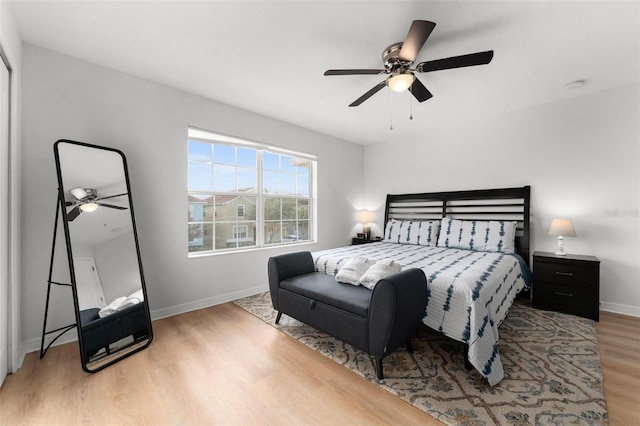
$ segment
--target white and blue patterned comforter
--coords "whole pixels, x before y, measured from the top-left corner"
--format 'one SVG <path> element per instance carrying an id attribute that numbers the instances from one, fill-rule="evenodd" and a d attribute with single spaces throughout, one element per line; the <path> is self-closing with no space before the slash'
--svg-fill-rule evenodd
<path id="1" fill-rule="evenodd" d="M 469 344 L 468 359 L 473 365 L 492 386 L 505 377 L 498 349 L 498 327 L 505 317 L 517 293 L 530 284 L 530 271 L 517 255 L 381 242 L 331 249 L 312 253 L 317 271 L 333 275 L 352 257 L 363 256 L 374 260 L 393 259 L 405 268 L 421 268 L 427 277 L 427 306 L 423 323 L 455 340 Z"/>

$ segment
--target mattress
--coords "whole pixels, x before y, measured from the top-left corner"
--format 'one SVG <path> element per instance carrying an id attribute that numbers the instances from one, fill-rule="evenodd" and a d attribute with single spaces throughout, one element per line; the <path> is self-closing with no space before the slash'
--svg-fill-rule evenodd
<path id="1" fill-rule="evenodd" d="M 490 385 L 495 385 L 505 376 L 498 349 L 499 338 L 498 327 L 505 317 L 518 292 L 529 286 L 531 273 L 522 259 L 517 254 L 510 254 L 381 242 L 337 248 L 312 253 L 317 271 L 333 275 L 352 257 L 363 256 L 371 260 L 392 259 L 404 268 L 421 268 L 427 277 L 427 304 L 423 323 L 455 340 L 469 344 L 468 359 Z"/>

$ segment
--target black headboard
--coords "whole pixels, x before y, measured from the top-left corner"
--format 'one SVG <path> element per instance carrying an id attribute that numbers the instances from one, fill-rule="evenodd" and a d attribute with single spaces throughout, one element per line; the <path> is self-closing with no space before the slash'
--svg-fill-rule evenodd
<path id="1" fill-rule="evenodd" d="M 410 194 L 388 194 L 386 199 L 385 216 L 385 226 L 389 219 L 421 220 L 440 219 L 444 217 L 466 220 L 508 220 L 517 221 L 517 227 L 515 247 L 517 252 L 529 266 L 530 257 L 530 186 L 523 187 L 480 190 L 457 191 Z"/>

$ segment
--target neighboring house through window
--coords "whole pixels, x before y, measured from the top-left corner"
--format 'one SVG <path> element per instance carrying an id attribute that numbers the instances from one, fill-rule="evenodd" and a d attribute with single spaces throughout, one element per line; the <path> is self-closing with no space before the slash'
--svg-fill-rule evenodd
<path id="1" fill-rule="evenodd" d="M 313 192 L 316 161 L 315 156 L 290 151 L 196 129 L 189 129 L 188 152 L 188 253 L 228 251 L 256 247 L 312 241 L 315 227 L 314 220 L 315 197 Z"/>

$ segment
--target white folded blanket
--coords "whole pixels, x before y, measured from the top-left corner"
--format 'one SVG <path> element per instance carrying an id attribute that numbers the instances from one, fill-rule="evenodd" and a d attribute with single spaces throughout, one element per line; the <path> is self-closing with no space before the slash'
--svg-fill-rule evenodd
<path id="1" fill-rule="evenodd" d="M 143 301 L 144 299 L 142 288 L 126 297 L 122 296 L 115 299 L 107 306 L 101 309 L 98 314 L 100 318 L 102 318 L 127 308 Z"/>
<path id="2" fill-rule="evenodd" d="M 345 264 L 338 272 L 335 276 L 336 281 L 351 284 L 355 286 L 360 285 L 360 279 L 373 264 L 373 262 L 364 257 L 357 257 L 349 260 Z"/>
<path id="3" fill-rule="evenodd" d="M 115 299 L 108 305 L 100 310 L 98 314 L 100 318 L 110 315 L 117 311 L 120 305 L 124 302 L 126 298 L 125 296 L 122 296 Z"/>
<path id="4" fill-rule="evenodd" d="M 142 289 L 140 289 L 127 297 L 118 308 L 118 311 L 122 310 L 141 302 L 144 300 Z"/>
<path id="5" fill-rule="evenodd" d="M 392 260 L 379 260 L 365 272 L 360 279 L 360 284 L 370 289 L 374 288 L 378 281 L 388 276 L 398 273 L 402 270 L 402 266 Z"/>

